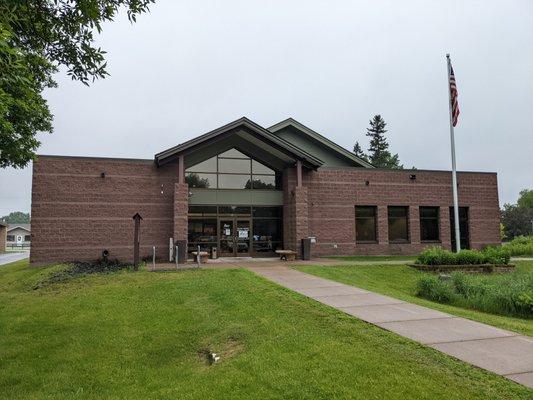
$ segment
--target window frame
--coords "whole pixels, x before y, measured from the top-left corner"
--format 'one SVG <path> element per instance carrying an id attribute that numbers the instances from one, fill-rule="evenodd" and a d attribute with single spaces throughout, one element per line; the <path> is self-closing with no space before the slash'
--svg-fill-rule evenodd
<path id="1" fill-rule="evenodd" d="M 441 234 L 441 224 L 440 219 L 441 215 L 440 210 L 440 206 L 419 206 L 419 213 L 420 235 L 420 239 L 421 243 L 442 243 Z M 422 219 L 427 220 L 431 220 L 436 219 L 437 229 L 438 239 L 422 239 Z M 421 209 L 436 209 L 436 218 L 430 217 L 422 217 Z"/>
<path id="2" fill-rule="evenodd" d="M 375 205 L 355 205 L 355 242 L 362 244 L 376 244 L 379 242 L 378 223 L 378 207 Z M 359 240 L 357 232 L 357 220 L 360 219 L 357 215 L 357 208 L 372 208 L 374 211 L 373 220 L 374 218 L 374 233 L 375 239 L 371 240 Z M 371 217 L 361 217 L 362 218 L 368 219 Z"/>
<path id="3" fill-rule="evenodd" d="M 411 243 L 410 224 L 410 206 L 395 205 L 393 206 L 387 206 L 387 210 L 388 240 L 390 244 L 407 244 Z M 393 239 L 391 240 L 390 236 L 391 223 L 390 225 L 391 218 L 396 219 L 402 219 L 405 217 L 390 217 L 390 210 L 395 208 L 397 209 L 402 208 L 406 210 L 405 216 L 406 224 L 406 229 L 407 237 L 404 239 Z"/>
<path id="4" fill-rule="evenodd" d="M 275 190 L 279 191 L 283 190 L 280 173 L 262 162 L 246 154 L 237 148 L 235 147 L 191 166 L 185 170 L 185 179 L 192 174 L 196 175 L 201 179 L 205 176 L 209 175 L 212 178 L 214 174 L 214 186 L 206 187 L 190 187 L 196 189 L 207 189 L 230 190 Z M 238 188 L 228 188 L 220 187 L 220 176 L 228 176 L 234 175 L 239 176 L 247 176 L 250 187 L 246 187 Z M 221 172 L 220 161 L 223 160 L 231 160 L 248 161 L 248 172 L 236 171 L 238 172 Z M 215 157 L 215 171 L 209 171 L 195 170 L 191 171 L 189 170 Z M 256 188 L 254 182 L 261 179 L 261 177 L 270 177 L 270 179 L 274 181 L 274 186 L 271 188 Z M 266 173 L 262 172 L 258 173 L 254 173 L 254 162 L 259 164 L 273 172 L 271 173 Z M 231 150 L 235 150 L 242 154 L 242 157 L 230 156 L 224 156 L 223 154 Z"/>

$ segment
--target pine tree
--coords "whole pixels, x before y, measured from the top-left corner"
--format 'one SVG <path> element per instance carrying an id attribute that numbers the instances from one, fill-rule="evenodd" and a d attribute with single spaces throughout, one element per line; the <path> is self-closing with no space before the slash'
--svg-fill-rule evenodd
<path id="1" fill-rule="evenodd" d="M 368 157 L 367 156 L 363 151 L 358 141 L 356 141 L 356 142 L 353 149 L 353 153 L 358 157 L 366 161 L 368 161 Z"/>
<path id="2" fill-rule="evenodd" d="M 403 165 L 400 164 L 398 154 L 392 155 L 388 149 L 389 145 L 384 135 L 388 131 L 385 129 L 386 123 L 380 115 L 375 115 L 371 121 L 370 119 L 370 128 L 367 128 L 366 136 L 370 137 L 370 145 L 368 150 L 369 154 L 369 162 L 373 165 L 378 168 L 399 169 L 403 169 Z"/>

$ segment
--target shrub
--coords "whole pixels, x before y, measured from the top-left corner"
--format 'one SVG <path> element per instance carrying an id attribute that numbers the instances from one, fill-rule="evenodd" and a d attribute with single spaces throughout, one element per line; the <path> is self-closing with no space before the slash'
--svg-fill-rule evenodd
<path id="1" fill-rule="evenodd" d="M 511 252 L 504 247 L 500 246 L 496 247 L 489 247 L 485 248 L 482 252 L 485 258 L 484 263 L 489 264 L 508 264 L 510 260 L 511 256 Z"/>
<path id="2" fill-rule="evenodd" d="M 463 250 L 458 253 L 454 253 L 439 247 L 430 247 L 423 250 L 417 258 L 415 263 L 425 265 L 468 265 L 491 264 L 508 264 L 510 259 L 510 252 L 506 249 L 500 246 L 498 247 L 487 247 L 481 251 L 477 250 Z"/>
<path id="3" fill-rule="evenodd" d="M 506 275 L 475 275 L 458 272 L 451 275 L 451 279 L 443 281 L 434 275 L 426 275 L 419 280 L 417 286 L 417 295 L 430 300 L 478 310 L 489 313 L 529 318 L 533 318 L 533 276 L 517 272 Z"/>
<path id="4" fill-rule="evenodd" d="M 438 278 L 437 276 L 432 275 L 428 275 L 420 279 L 417 284 L 417 290 L 416 294 L 421 297 L 425 298 L 442 303 L 450 303 L 454 296 L 453 290 L 451 285 L 447 282 Z"/>
<path id="5" fill-rule="evenodd" d="M 423 250 L 417 258 L 415 262 L 418 264 L 429 265 L 450 265 L 454 263 L 454 254 L 449 251 L 436 246 L 432 246 L 427 248 Z"/>
<path id="6" fill-rule="evenodd" d="M 533 236 L 518 236 L 503 246 L 512 256 L 530 255 L 533 256 Z"/>

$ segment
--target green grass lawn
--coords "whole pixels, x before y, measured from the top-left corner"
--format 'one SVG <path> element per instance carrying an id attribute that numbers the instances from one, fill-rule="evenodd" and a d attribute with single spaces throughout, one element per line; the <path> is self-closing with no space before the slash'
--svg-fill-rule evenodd
<path id="1" fill-rule="evenodd" d="M 352 256 L 332 256 L 327 258 L 331 258 L 345 261 L 370 262 L 396 261 L 414 261 L 416 258 L 416 256 L 392 255 L 379 255 L 373 256 L 357 255 Z"/>
<path id="2" fill-rule="evenodd" d="M 48 274 L 59 267 L 36 269 L 28 268 L 27 260 L 0 267 L 0 391 L 2 399 L 279 399 L 481 399 L 531 399 L 532 391 L 503 378 L 460 362 L 431 349 L 395 335 L 273 284 L 245 270 L 196 270 L 162 273 L 124 271 L 105 275 L 95 274 L 31 289 Z M 206 348 L 221 354 L 221 362 L 209 366 L 201 355 Z"/>
<path id="3" fill-rule="evenodd" d="M 298 270 L 333 280 L 394 297 L 406 301 L 418 304 L 502 328 L 533 336 L 533 320 L 523 319 L 485 313 L 478 311 L 461 308 L 426 300 L 415 295 L 417 280 L 426 273 L 404 265 L 341 265 L 339 266 L 299 266 Z M 516 263 L 518 270 L 525 273 L 533 274 L 533 261 L 521 261 Z"/>

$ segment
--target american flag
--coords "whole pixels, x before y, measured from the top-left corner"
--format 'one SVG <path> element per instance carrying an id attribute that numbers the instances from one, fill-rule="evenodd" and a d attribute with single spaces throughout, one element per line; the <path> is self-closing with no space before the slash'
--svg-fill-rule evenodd
<path id="1" fill-rule="evenodd" d="M 449 78 L 450 92 L 450 97 L 452 113 L 452 124 L 454 128 L 458 121 L 458 117 L 460 113 L 458 102 L 458 94 L 455 77 L 454 73 L 453 68 L 450 63 L 450 74 Z"/>

